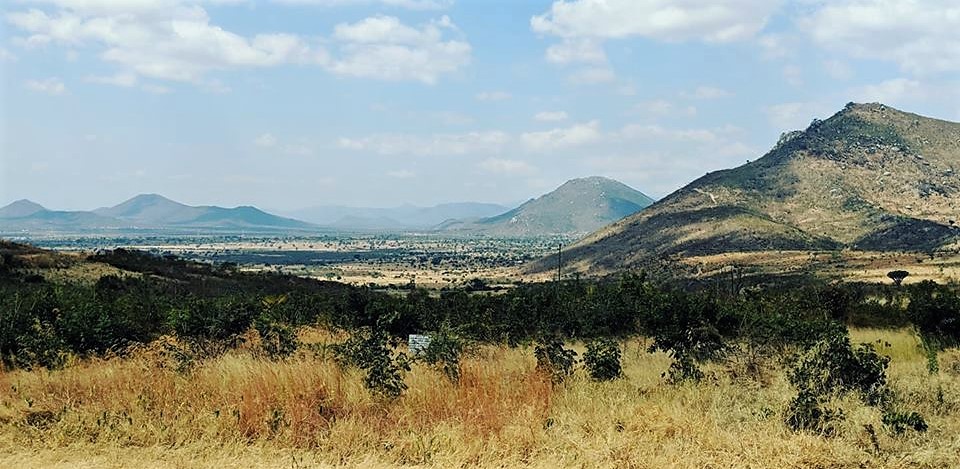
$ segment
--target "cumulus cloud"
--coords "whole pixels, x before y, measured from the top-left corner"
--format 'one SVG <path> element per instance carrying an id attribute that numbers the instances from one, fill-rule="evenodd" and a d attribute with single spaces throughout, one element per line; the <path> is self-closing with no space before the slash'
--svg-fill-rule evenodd
<path id="1" fill-rule="evenodd" d="M 547 122 L 554 122 L 566 120 L 568 118 L 568 114 L 563 111 L 543 111 L 535 114 L 534 119 L 538 121 Z"/>
<path id="2" fill-rule="evenodd" d="M 339 75 L 373 78 L 385 80 L 414 80 L 433 85 L 440 75 L 457 71 L 471 61 L 471 46 L 462 40 L 444 40 L 444 31 L 456 31 L 456 27 L 447 16 L 417 28 L 404 25 L 396 17 L 380 16 L 368 18 L 352 24 L 340 24 L 335 27 L 333 37 L 340 42 L 340 57 L 331 61 L 327 66 L 328 70 Z"/>
<path id="3" fill-rule="evenodd" d="M 66 93 L 66 85 L 58 78 L 53 77 L 39 80 L 30 79 L 23 84 L 26 88 L 32 91 L 53 95 L 62 95 Z"/>
<path id="4" fill-rule="evenodd" d="M 262 34 L 247 38 L 225 30 L 211 23 L 206 11 L 199 6 L 158 1 L 112 2 L 107 1 L 61 2 L 65 8 L 51 14 L 37 9 L 7 14 L 7 21 L 28 34 L 26 44 L 57 44 L 72 47 L 93 43 L 102 47 L 101 59 L 122 66 L 124 72 L 157 79 L 199 83 L 208 72 L 243 67 L 273 66 L 285 63 L 319 61 L 324 55 L 311 49 L 300 37 L 287 34 Z M 160 8 L 160 4 L 170 4 L 169 8 Z"/>
<path id="5" fill-rule="evenodd" d="M 594 120 L 586 123 L 576 124 L 570 127 L 553 129 L 545 131 L 535 132 L 529 132 L 521 134 L 521 140 L 528 149 L 535 151 L 543 151 L 560 149 L 583 145 L 600 140 L 602 136 L 600 129 L 599 122 Z"/>
<path id="6" fill-rule="evenodd" d="M 535 32 L 569 38 L 614 38 L 641 37 L 669 41 L 700 40 L 710 42 L 728 42 L 751 38 L 764 28 L 773 12 L 779 7 L 780 0 L 731 0 L 720 2 L 709 0 L 687 0 L 680 2 L 665 0 L 558 0 L 553 2 L 549 12 L 531 18 L 531 27 Z"/>
<path id="7" fill-rule="evenodd" d="M 511 139 L 507 133 L 497 131 L 450 134 L 417 135 L 396 133 L 392 134 L 378 134 L 357 138 L 339 138 L 338 147 L 349 150 L 371 152 L 383 155 L 404 155 L 427 156 L 461 155 L 487 152 L 492 153 L 499 152 Z"/>
<path id="8" fill-rule="evenodd" d="M 199 0 L 146 0 L 130 1 L 108 0 L 48 0 L 39 2 L 54 6 L 54 12 L 36 8 L 6 14 L 6 21 L 27 35 L 16 39 L 22 46 L 31 47 L 52 44 L 73 48 L 92 45 L 100 48 L 100 59 L 119 66 L 118 76 L 136 76 L 164 80 L 195 83 L 215 92 L 227 90 L 226 86 L 207 77 L 210 73 L 247 68 L 271 67 L 289 64 L 312 64 L 338 75 L 387 80 L 410 80 L 433 84 L 443 74 L 455 71 L 470 62 L 471 47 L 464 41 L 444 38 L 445 33 L 458 31 L 447 16 L 418 27 L 407 26 L 394 17 L 378 16 L 336 26 L 328 43 L 336 47 L 338 54 L 333 56 L 320 41 L 286 33 L 274 33 L 246 36 L 229 31 L 213 23 Z M 407 2 L 380 0 L 397 6 Z"/>
<path id="9" fill-rule="evenodd" d="M 326 7 L 353 6 L 360 5 L 374 5 L 378 4 L 389 7 L 393 7 L 414 10 L 438 10 L 448 8 L 453 4 L 453 0 L 271 0 L 275 3 L 293 5 L 304 5 Z"/>
<path id="10" fill-rule="evenodd" d="M 799 29 L 810 35 L 815 42 L 832 51 L 842 51 L 855 57 L 892 61 L 904 71 L 914 74 L 923 74 L 960 71 L 960 4 L 953 0 L 934 0 L 914 1 L 892 0 L 832 0 L 799 21 Z"/>

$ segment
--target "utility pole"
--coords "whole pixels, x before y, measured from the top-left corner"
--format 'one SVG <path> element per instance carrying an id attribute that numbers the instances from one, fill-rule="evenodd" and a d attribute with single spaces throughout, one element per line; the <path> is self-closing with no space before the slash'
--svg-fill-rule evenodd
<path id="1" fill-rule="evenodd" d="M 557 282 L 559 283 L 561 279 L 562 267 L 562 243 L 561 243 L 559 244 L 558 245 L 558 259 L 557 278 Z"/>

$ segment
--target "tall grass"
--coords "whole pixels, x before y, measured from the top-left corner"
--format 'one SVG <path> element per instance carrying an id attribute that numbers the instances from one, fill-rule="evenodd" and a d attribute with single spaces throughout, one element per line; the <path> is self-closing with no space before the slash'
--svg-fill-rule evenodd
<path id="1" fill-rule="evenodd" d="M 583 371 L 559 386 L 536 370 L 532 350 L 488 347 L 463 360 L 460 383 L 453 383 L 438 371 L 417 364 L 407 376 L 408 392 L 396 401 L 377 400 L 363 388 L 360 372 L 342 369 L 324 355 L 303 350 L 288 361 L 270 362 L 242 349 L 202 362 L 185 371 L 173 366 L 161 347 L 148 347 L 125 357 L 81 361 L 61 371 L 11 371 L 0 374 L 0 467 L 290 467 L 419 465 L 433 467 L 772 467 L 960 467 L 960 378 L 955 374 L 930 375 L 909 331 L 853 330 L 854 341 L 882 341 L 892 360 L 888 378 L 901 399 L 926 417 L 931 430 L 897 437 L 884 432 L 876 412 L 853 401 L 840 403 L 848 413 L 841 432 L 832 438 L 788 431 L 781 413 L 794 393 L 777 361 L 765 362 L 764 380 L 740 372 L 735 361 L 706 366 L 706 379 L 698 384 L 670 385 L 663 376 L 671 360 L 662 354 L 646 354 L 641 342 L 628 342 L 623 356 L 625 378 L 606 383 L 591 382 Z"/>

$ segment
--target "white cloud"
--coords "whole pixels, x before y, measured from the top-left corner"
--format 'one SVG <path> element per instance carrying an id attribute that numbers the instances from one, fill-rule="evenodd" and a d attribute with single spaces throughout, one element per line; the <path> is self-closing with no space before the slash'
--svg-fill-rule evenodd
<path id="1" fill-rule="evenodd" d="M 482 169 L 489 172 L 516 175 L 529 175 L 537 172 L 536 168 L 527 162 L 519 160 L 494 158 L 489 158 L 480 162 L 478 166 Z"/>
<path id="2" fill-rule="evenodd" d="M 830 112 L 830 108 L 826 104 L 818 102 L 789 102 L 770 106 L 765 109 L 768 119 L 772 126 L 782 131 L 805 129 L 814 118 L 823 118 L 826 114 Z"/>
<path id="3" fill-rule="evenodd" d="M 211 23 L 206 11 L 199 6 L 182 4 L 173 1 L 113 2 L 100 0 L 74 3 L 59 1 L 65 7 L 52 15 L 37 9 L 7 14 L 7 20 L 17 28 L 28 33 L 27 44 L 41 44 L 54 43 L 72 47 L 95 43 L 103 48 L 100 58 L 123 67 L 122 72 L 157 79 L 201 83 L 205 75 L 212 71 L 236 68 L 273 66 L 288 63 L 320 62 L 325 57 L 321 50 L 313 50 L 299 37 L 287 34 L 262 34 L 247 38 L 225 30 Z"/>
<path id="4" fill-rule="evenodd" d="M 545 122 L 554 122 L 566 120 L 568 118 L 568 114 L 563 111 L 544 111 L 536 114 L 534 117 L 535 120 Z"/>
<path id="5" fill-rule="evenodd" d="M 681 1 L 655 0 L 556 0 L 548 12 L 531 18 L 531 27 L 535 32 L 570 38 L 580 37 L 621 38 L 636 36 L 669 41 L 700 40 L 710 42 L 727 42 L 750 38 L 763 29 L 772 13 L 779 7 L 780 0 L 729 0 L 722 2 L 711 0 L 687 0 Z"/>
<path id="6" fill-rule="evenodd" d="M 288 64 L 312 64 L 338 75 L 388 80 L 412 80 L 432 84 L 442 75 L 456 71 L 470 62 L 471 48 L 465 41 L 444 38 L 447 32 L 460 33 L 446 15 L 419 27 L 406 26 L 394 17 L 379 16 L 336 26 L 329 40 L 308 39 L 294 34 L 274 33 L 245 36 L 227 30 L 213 23 L 199 0 L 145 0 L 131 1 L 109 0 L 50 0 L 43 2 L 59 8 L 51 12 L 35 8 L 5 14 L 7 22 L 27 35 L 14 40 L 26 48 L 55 44 L 73 49 L 92 46 L 100 49 L 99 59 L 118 65 L 119 75 L 195 83 L 212 92 L 224 92 L 230 88 L 208 77 L 211 73 L 248 68 L 273 67 Z M 379 0 L 396 6 L 410 6 L 421 1 Z M 324 41 L 337 49 L 338 55 L 334 56 L 320 43 Z"/>
<path id="7" fill-rule="evenodd" d="M 502 91 L 487 91 L 476 94 L 475 98 L 480 101 L 500 101 L 509 100 L 512 96 L 510 93 Z"/>
<path id="8" fill-rule="evenodd" d="M 702 85 L 695 88 L 693 91 L 680 93 L 686 98 L 695 99 L 706 100 L 723 98 L 731 96 L 732 93 L 724 89 L 712 86 Z"/>
<path id="9" fill-rule="evenodd" d="M 27 80 L 24 85 L 28 89 L 32 91 L 53 95 L 62 95 L 66 93 L 66 88 L 64 83 L 58 78 L 53 77 L 39 80 Z"/>
<path id="10" fill-rule="evenodd" d="M 608 67 L 591 67 L 578 70 L 568 76 L 569 82 L 576 84 L 592 85 L 599 84 L 608 83 L 616 81 L 616 75 L 613 70 Z"/>
<path id="11" fill-rule="evenodd" d="M 925 99 L 926 90 L 919 81 L 905 78 L 897 78 L 878 83 L 857 87 L 849 91 L 850 96 L 856 101 L 861 102 L 881 102 L 889 105 L 900 106 L 918 100 Z"/>
<path id="12" fill-rule="evenodd" d="M 449 7 L 453 4 L 453 0 L 271 0 L 275 3 L 293 5 L 304 5 L 326 7 L 350 6 L 378 4 L 389 7 L 403 8 L 413 10 L 436 10 L 445 9 Z"/>
<path id="13" fill-rule="evenodd" d="M 549 46 L 546 51 L 546 58 L 548 62 L 559 64 L 580 63 L 606 63 L 607 59 L 606 55 L 602 47 L 598 41 L 590 39 L 565 39 L 560 43 Z"/>
<path id="14" fill-rule="evenodd" d="M 389 171 L 385 174 L 391 178 L 402 179 L 407 179 L 416 177 L 416 173 L 412 171 L 408 170 L 392 170 L 394 171 Z"/>
<path id="15" fill-rule="evenodd" d="M 554 150 L 578 146 L 598 141 L 602 138 L 598 121 L 591 121 L 586 123 L 576 124 L 570 127 L 564 128 L 558 128 L 546 131 L 524 133 L 520 136 L 523 143 L 527 148 L 536 151 Z"/>
<path id="16" fill-rule="evenodd" d="M 385 155 L 441 156 L 483 153 L 497 153 L 512 139 L 508 134 L 498 131 L 489 131 L 485 132 L 472 132 L 457 134 L 437 134 L 424 136 L 407 134 L 379 134 L 358 138 L 340 138 L 337 144 L 340 148 L 357 151 L 365 151 Z"/>
<path id="17" fill-rule="evenodd" d="M 471 47 L 467 42 L 456 40 L 443 40 L 444 31 L 456 31 L 456 27 L 447 16 L 424 25 L 419 29 L 404 25 L 396 17 L 381 16 L 368 18 L 352 24 L 340 24 L 335 27 L 333 37 L 340 42 L 340 58 L 332 60 L 326 68 L 335 74 L 386 80 L 414 80 L 433 85 L 440 75 L 454 72 L 467 65 L 471 59 Z"/>
<path id="18" fill-rule="evenodd" d="M 960 4 L 953 0 L 832 0 L 799 21 L 799 29 L 806 32 L 819 44 L 832 51 L 839 50 L 856 57 L 890 61 L 896 63 L 903 71 L 915 74 L 923 74 L 960 71 Z"/>
<path id="19" fill-rule="evenodd" d="M 254 144 L 261 147 L 274 147 L 277 143 L 277 139 L 270 133 L 263 133 L 254 139 Z"/>

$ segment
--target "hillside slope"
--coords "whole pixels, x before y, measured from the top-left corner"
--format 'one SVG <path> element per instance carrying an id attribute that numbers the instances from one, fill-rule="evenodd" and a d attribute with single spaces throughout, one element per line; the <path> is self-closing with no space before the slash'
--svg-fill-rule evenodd
<path id="1" fill-rule="evenodd" d="M 960 235 L 957 223 L 960 211 L 960 124 L 920 116 L 877 104 L 851 104 L 827 120 L 813 122 L 806 130 L 785 134 L 771 151 L 758 160 L 736 168 L 707 174 L 641 212 L 591 234 L 564 253 L 565 262 L 577 270 L 608 270 L 639 267 L 675 256 L 694 256 L 746 251 L 850 249 L 884 251 L 930 251 L 958 241 Z M 528 265 L 528 271 L 541 271 L 556 267 L 556 258 L 547 258 Z"/>
<path id="2" fill-rule="evenodd" d="M 516 208 L 496 216 L 472 221 L 455 221 L 443 223 L 442 230 L 457 231 L 497 236 L 583 235 L 638 211 L 652 204 L 653 199 L 638 191 L 617 181 L 601 177 L 588 177 L 568 181 L 555 190 L 536 199 L 532 199 Z"/>

